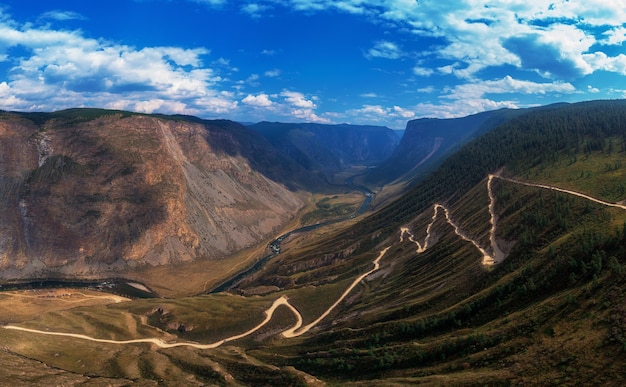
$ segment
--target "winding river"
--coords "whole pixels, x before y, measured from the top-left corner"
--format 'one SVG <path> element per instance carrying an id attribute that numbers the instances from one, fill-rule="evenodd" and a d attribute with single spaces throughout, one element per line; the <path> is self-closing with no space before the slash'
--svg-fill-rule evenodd
<path id="1" fill-rule="evenodd" d="M 0 291 L 7 291 L 37 289 L 60 288 L 92 289 L 111 293 L 129 298 L 154 298 L 158 296 L 151 292 L 142 284 L 136 282 L 118 278 L 101 280 L 69 280 L 49 278 L 45 279 L 29 280 L 22 282 L 0 284 Z M 207 293 L 218 293 L 228 289 L 236 284 L 245 277 L 259 270 L 262 266 L 281 252 L 281 242 L 293 234 L 307 232 L 328 225 L 351 219 L 365 212 L 369 207 L 375 194 L 365 187 L 354 184 L 353 179 L 358 176 L 352 176 L 343 183 L 354 190 L 360 191 L 365 197 L 359 208 L 351 215 L 330 221 L 304 226 L 290 231 L 273 240 L 269 245 L 270 253 L 255 262 L 253 266 L 241 272 Z"/>
<path id="2" fill-rule="evenodd" d="M 270 253 L 258 260 L 250 267 L 241 272 L 209 291 L 206 293 L 218 293 L 227 290 L 235 285 L 247 276 L 257 271 L 270 260 L 281 253 L 281 244 L 283 240 L 294 234 L 311 231 L 324 226 L 341 222 L 355 217 L 364 213 L 370 206 L 375 194 L 366 187 L 354 184 L 353 179 L 361 175 L 355 175 L 345 180 L 344 185 L 361 192 L 365 197 L 358 209 L 350 215 L 333 220 L 305 226 L 291 230 L 281 235 L 268 244 Z"/>

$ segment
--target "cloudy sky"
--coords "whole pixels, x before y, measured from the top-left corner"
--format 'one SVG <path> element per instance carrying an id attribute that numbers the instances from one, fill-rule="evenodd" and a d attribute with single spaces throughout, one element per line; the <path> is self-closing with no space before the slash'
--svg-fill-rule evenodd
<path id="1" fill-rule="evenodd" d="M 626 8 L 622 0 L 243 0 L 112 0 L 102 1 L 52 0 L 0 1 L 0 110 L 47 111 L 86 106 L 148 112 L 192 114 L 204 118 L 227 118 L 246 122 L 261 121 L 344 123 L 384 125 L 401 130 L 409 119 L 424 117 L 455 117 L 503 107 L 526 107 L 564 101 L 626 98 Z"/>

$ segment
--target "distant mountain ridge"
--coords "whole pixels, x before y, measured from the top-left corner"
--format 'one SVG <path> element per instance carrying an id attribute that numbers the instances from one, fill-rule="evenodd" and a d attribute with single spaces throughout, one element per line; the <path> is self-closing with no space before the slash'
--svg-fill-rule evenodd
<path id="1" fill-rule="evenodd" d="M 305 168 L 326 178 L 330 178 L 334 174 L 353 166 L 370 166 L 379 164 L 389 157 L 399 144 L 399 139 L 393 130 L 386 127 L 362 125 L 351 125 L 347 124 L 331 125 L 308 123 L 294 123 L 263 122 L 248 126 L 260 133 L 279 150 L 297 162 Z"/>
<path id="2" fill-rule="evenodd" d="M 493 111 L 487 111 L 464 117 L 447 119 L 423 118 L 409 121 L 399 145 L 390 157 L 370 172 L 366 179 L 369 184 L 383 185 L 398 180 L 410 181 L 419 176 L 423 176 L 455 150 L 470 140 L 486 133 L 500 124 L 524 113 L 526 109 L 502 109 Z"/>

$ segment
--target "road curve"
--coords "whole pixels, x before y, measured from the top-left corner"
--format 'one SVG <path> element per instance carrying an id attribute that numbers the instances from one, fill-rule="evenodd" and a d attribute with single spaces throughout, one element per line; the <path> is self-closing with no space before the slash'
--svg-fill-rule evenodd
<path id="1" fill-rule="evenodd" d="M 580 197 L 606 206 L 618 208 L 626 210 L 626 205 L 604 201 L 586 194 L 549 185 L 530 183 L 500 176 L 498 173 L 488 174 L 487 185 L 489 200 L 488 210 L 490 215 L 490 247 L 486 248 L 482 246 L 463 232 L 459 225 L 457 225 L 451 217 L 449 209 L 442 204 L 436 203 L 433 206 L 433 214 L 431 220 L 426 229 L 426 236 L 422 244 L 418 241 L 408 227 L 400 227 L 400 242 L 404 242 L 404 234 L 408 235 L 408 240 L 416 245 L 418 254 L 422 253 L 428 249 L 431 237 L 431 230 L 438 217 L 439 210 L 443 210 L 447 223 L 451 225 L 458 236 L 474 245 L 483 255 L 482 265 L 489 266 L 502 262 L 506 256 L 499 247 L 496 241 L 496 224 L 495 199 L 492 189 L 492 180 L 496 178 L 509 182 L 526 186 L 556 191 Z"/>
<path id="2" fill-rule="evenodd" d="M 504 177 L 497 175 L 490 175 L 498 178 L 502 180 L 527 186 L 540 188 L 552 190 L 565 193 L 583 198 L 606 206 L 619 208 L 625 210 L 626 210 L 626 206 L 618 203 L 614 203 L 601 200 L 580 192 L 575 191 L 547 185 L 531 183 Z"/>
<path id="3" fill-rule="evenodd" d="M 153 344 L 161 348 L 188 347 L 199 349 L 209 349 L 216 348 L 227 342 L 241 339 L 254 333 L 270 322 L 277 308 L 283 306 L 288 308 L 296 318 L 296 324 L 280 333 L 284 338 L 292 338 L 302 335 L 318 324 L 332 312 L 362 280 L 380 268 L 380 261 L 391 246 L 382 249 L 373 263 L 375 267 L 356 278 L 353 282 L 331 306 L 314 321 L 304 326 L 302 315 L 288 300 L 286 296 L 282 296 L 275 300 L 269 308 L 264 311 L 265 319 L 256 326 L 246 332 L 209 344 L 202 344 L 190 342 L 166 342 L 158 338 L 149 338 L 126 340 L 119 340 L 101 339 L 81 334 L 38 330 L 11 325 L 2 326 L 3 328 L 31 333 L 75 338 L 97 342 L 122 345 L 141 343 Z M 626 210 L 626 205 L 603 201 L 582 193 L 547 185 L 529 183 L 499 176 L 498 174 L 489 174 L 487 184 L 490 201 L 489 208 L 491 223 L 490 238 L 492 254 L 488 253 L 486 249 L 464 234 L 460 228 L 451 218 L 448 209 L 441 204 L 434 204 L 434 212 L 431 221 L 427 227 L 427 234 L 423 244 L 415 240 L 414 236 L 407 227 L 401 227 L 400 232 L 400 242 L 403 242 L 405 233 L 409 236 L 409 240 L 418 246 L 417 253 L 422 253 L 427 249 L 431 235 L 431 229 L 438 216 L 439 210 L 443 210 L 447 222 L 452 226 L 459 237 L 470 242 L 484 255 L 483 264 L 488 265 L 500 262 L 505 256 L 500 250 L 495 242 L 496 223 L 494 205 L 495 200 L 491 188 L 492 178 L 497 178 L 514 183 L 527 186 L 553 190 L 573 195 L 601 204 Z"/>
<path id="4" fill-rule="evenodd" d="M 203 344 L 188 342 L 166 342 L 158 338 L 149 338 L 126 340 L 121 340 L 101 339 L 81 334 L 39 330 L 11 325 L 7 325 L 2 328 L 31 333 L 75 338 L 80 339 L 103 343 L 123 345 L 130 344 L 145 343 L 154 344 L 160 348 L 189 347 L 200 349 L 209 349 L 216 348 L 227 342 L 237 340 L 250 335 L 257 331 L 270 322 L 277 308 L 283 306 L 287 307 L 296 318 L 296 323 L 290 328 L 282 332 L 282 336 L 286 338 L 291 338 L 299 336 L 307 332 L 329 315 L 332 311 L 361 281 L 380 267 L 379 261 L 384 255 L 390 247 L 387 247 L 380 252 L 378 256 L 373 262 L 374 268 L 358 277 L 343 293 L 334 304 L 329 307 L 324 313 L 314 321 L 303 327 L 302 328 L 303 320 L 302 316 L 299 312 L 288 300 L 286 296 L 282 296 L 273 302 L 271 306 L 264 311 L 265 319 L 255 327 L 241 334 L 229 337 L 214 343 L 207 344 Z"/>
<path id="5" fill-rule="evenodd" d="M 380 266 L 379 261 L 385 254 L 389 250 L 390 246 L 380 251 L 380 252 L 377 258 L 373 261 L 374 265 L 374 268 L 358 277 L 342 294 L 336 302 L 332 305 L 318 318 L 306 326 L 300 328 L 295 326 L 287 330 L 282 332 L 282 335 L 287 338 L 297 337 L 307 332 L 331 313 L 331 312 L 361 281 L 372 273 L 378 270 Z"/>

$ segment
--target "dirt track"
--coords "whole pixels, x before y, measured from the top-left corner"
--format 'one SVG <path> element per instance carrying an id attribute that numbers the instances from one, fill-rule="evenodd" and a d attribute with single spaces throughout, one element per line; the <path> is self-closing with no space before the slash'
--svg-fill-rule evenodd
<path id="1" fill-rule="evenodd" d="M 373 263 L 374 267 L 354 280 L 353 282 L 330 307 L 315 320 L 304 327 L 301 313 L 290 303 L 285 295 L 274 301 L 270 307 L 264 311 L 265 319 L 255 327 L 241 334 L 227 338 L 211 344 L 203 344 L 187 342 L 183 343 L 169 343 L 157 338 L 150 338 L 127 340 L 116 340 L 100 339 L 80 334 L 37 330 L 11 325 L 4 326 L 3 328 L 38 334 L 68 337 L 104 343 L 117 344 L 124 344 L 147 343 L 154 344 L 161 348 L 169 348 L 186 346 L 201 349 L 209 349 L 218 347 L 227 342 L 243 338 L 252 334 L 270 322 L 276 309 L 281 306 L 285 306 L 293 313 L 297 320 L 294 325 L 281 333 L 284 338 L 292 338 L 302 335 L 318 324 L 332 312 L 358 284 L 368 276 L 380 268 L 380 261 L 391 246 L 382 249 Z M 449 211 L 446 207 L 440 204 L 434 204 L 433 209 L 434 213 L 427 228 L 427 234 L 423 244 L 417 241 L 407 227 L 401 227 L 400 232 L 400 242 L 404 241 L 405 233 L 409 236 L 409 240 L 418 246 L 417 253 L 422 253 L 428 248 L 431 235 L 431 229 L 438 216 L 440 210 L 444 212 L 446 220 L 454 229 L 457 235 L 473 244 L 484 256 L 483 265 L 492 265 L 504 259 L 504 255 L 495 242 L 496 222 L 494 207 L 495 200 L 492 192 L 491 185 L 493 178 L 497 178 L 510 182 L 527 186 L 553 190 L 581 197 L 603 205 L 620 208 L 626 210 L 626 205 L 606 202 L 578 192 L 546 185 L 529 183 L 502 177 L 496 174 L 490 174 L 487 181 L 487 187 L 490 201 L 489 208 L 491 227 L 490 233 L 491 253 L 463 233 L 459 226 L 451 219 Z"/>
<path id="2" fill-rule="evenodd" d="M 126 344 L 147 343 L 154 344 L 161 348 L 169 348 L 186 346 L 201 349 L 209 349 L 218 347 L 224 343 L 246 337 L 252 334 L 270 322 L 276 309 L 281 306 L 286 306 L 296 317 L 297 321 L 294 326 L 282 332 L 282 336 L 286 338 L 291 338 L 299 336 L 307 332 L 330 314 L 330 313 L 352 290 L 359 283 L 370 274 L 379 269 L 380 265 L 379 262 L 389 248 L 388 247 L 381 251 L 377 258 L 373 261 L 374 268 L 358 277 L 344 292 L 335 303 L 331 306 L 319 317 L 314 321 L 306 326 L 302 327 L 303 321 L 302 317 L 298 310 L 288 302 L 287 297 L 283 296 L 277 299 L 264 313 L 266 317 L 263 321 L 253 328 L 241 334 L 227 338 L 211 344 L 203 344 L 186 342 L 184 343 L 169 343 L 157 338 L 150 338 L 126 340 L 119 340 L 101 339 L 81 334 L 37 330 L 33 329 L 10 325 L 4 326 L 5 329 L 9 329 L 38 334 L 57 336 L 69 337 L 103 343 L 116 344 Z"/>

